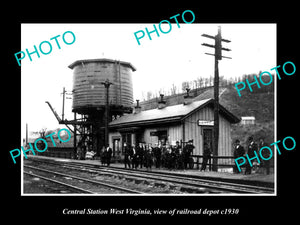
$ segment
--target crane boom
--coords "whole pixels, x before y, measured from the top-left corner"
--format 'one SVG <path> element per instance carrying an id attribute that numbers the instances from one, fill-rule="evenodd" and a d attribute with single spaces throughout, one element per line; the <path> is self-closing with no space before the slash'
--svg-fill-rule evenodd
<path id="1" fill-rule="evenodd" d="M 62 121 L 62 120 L 57 113 L 53 108 L 49 102 L 47 100 L 46 102 L 55 116 L 59 123 L 63 122 Z"/>
<path id="2" fill-rule="evenodd" d="M 45 101 L 48 105 L 55 116 L 59 123 L 59 124 L 63 124 L 68 127 L 71 132 L 74 133 L 74 131 L 70 128 L 66 122 L 68 121 L 63 121 L 59 116 L 56 111 L 55 111 L 51 105 L 48 101 Z"/>

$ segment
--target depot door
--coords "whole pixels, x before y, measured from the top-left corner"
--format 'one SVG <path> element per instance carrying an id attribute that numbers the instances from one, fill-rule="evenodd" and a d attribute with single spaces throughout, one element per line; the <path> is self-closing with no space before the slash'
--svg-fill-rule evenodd
<path id="1" fill-rule="evenodd" d="M 204 143 L 207 143 L 209 148 L 212 149 L 213 145 L 212 146 L 213 136 L 213 130 L 209 128 L 205 128 L 204 130 L 203 128 L 203 146 L 204 148 Z"/>
<path id="2" fill-rule="evenodd" d="M 120 146 L 121 148 L 120 143 L 120 138 L 113 138 L 113 157 L 119 156 L 121 151 L 120 150 Z"/>
<path id="3" fill-rule="evenodd" d="M 203 131 L 203 144 L 202 148 L 204 152 L 204 144 L 206 143 L 211 152 L 214 152 L 212 151 L 213 149 L 213 129 L 211 128 L 204 128 Z M 209 166 L 209 170 L 211 171 L 212 170 L 211 157 L 208 162 Z"/>
<path id="4" fill-rule="evenodd" d="M 167 130 L 161 130 L 157 131 L 158 142 L 159 140 L 163 145 L 167 143 L 168 139 L 168 135 Z"/>
<path id="5" fill-rule="evenodd" d="M 123 133 L 122 136 L 122 153 L 124 153 L 124 146 L 123 148 L 124 144 L 125 142 L 127 145 L 128 146 L 132 146 L 132 140 L 131 135 L 133 134 L 129 133 Z"/>

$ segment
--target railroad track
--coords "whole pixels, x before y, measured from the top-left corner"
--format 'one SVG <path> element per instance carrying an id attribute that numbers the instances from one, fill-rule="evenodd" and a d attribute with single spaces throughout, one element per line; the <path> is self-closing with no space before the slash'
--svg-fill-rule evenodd
<path id="1" fill-rule="evenodd" d="M 144 194 L 141 192 L 137 191 L 126 188 L 119 186 L 108 184 L 106 183 L 93 180 L 82 177 L 72 175 L 64 173 L 58 172 L 53 171 L 36 167 L 34 166 L 24 165 L 24 168 L 41 172 L 52 175 L 64 177 L 71 178 L 75 180 L 82 181 L 93 184 L 93 185 L 97 185 L 124 192 L 124 193 L 133 194 Z M 99 193 L 73 185 L 54 179 L 39 175 L 31 172 L 31 173 L 24 171 L 22 172 L 24 173 L 31 176 L 37 177 L 41 179 L 45 180 L 73 189 L 82 193 L 95 194 L 99 194 Z"/>
<path id="2" fill-rule="evenodd" d="M 95 194 L 95 193 L 88 190 L 65 183 L 60 181 L 43 176 L 38 175 L 31 172 L 28 172 L 24 171 L 23 173 L 30 176 L 44 180 L 45 180 L 51 183 L 57 184 L 61 186 L 66 187 L 68 189 L 75 190 L 75 191 L 80 193 Z"/>
<path id="3" fill-rule="evenodd" d="M 76 162 L 58 162 L 54 160 L 45 160 L 41 160 L 51 164 L 58 165 L 65 168 L 93 173 L 104 174 L 114 176 L 122 176 L 128 179 L 142 179 L 162 182 L 166 183 L 167 182 L 173 185 L 179 185 L 191 188 L 196 190 L 199 189 L 207 189 L 209 193 L 216 193 L 221 192 L 230 193 L 253 194 L 262 194 L 275 193 L 273 188 L 242 184 L 229 182 L 220 181 L 212 180 L 201 178 L 189 177 L 184 175 L 178 174 L 170 174 L 165 172 L 136 170 L 132 170 L 128 169 L 113 167 L 108 167 L 96 165 L 87 164 Z M 36 162 L 36 159 L 32 160 Z M 37 160 L 40 161 L 40 159 Z"/>
<path id="4" fill-rule="evenodd" d="M 248 185 L 238 184 L 220 181 L 213 181 L 205 179 L 197 178 L 191 178 L 184 176 L 173 175 L 165 174 L 158 174 L 146 171 L 125 171 L 121 169 L 117 168 L 100 168 L 105 172 L 109 172 L 114 174 L 118 173 L 119 174 L 123 174 L 127 176 L 129 174 L 134 177 L 149 179 L 172 183 L 181 185 L 185 185 L 197 188 L 208 188 L 206 189 L 221 191 L 231 193 L 242 193 L 251 194 L 264 193 L 268 192 L 269 193 L 273 193 L 273 190 L 268 188 Z"/>

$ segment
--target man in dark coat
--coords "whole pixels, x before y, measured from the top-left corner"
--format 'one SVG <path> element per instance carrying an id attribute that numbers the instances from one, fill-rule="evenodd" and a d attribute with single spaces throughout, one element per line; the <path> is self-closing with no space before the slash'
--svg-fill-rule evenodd
<path id="1" fill-rule="evenodd" d="M 106 160 L 107 166 L 110 166 L 112 153 L 112 149 L 107 145 L 106 152 Z"/>
<path id="2" fill-rule="evenodd" d="M 144 159 L 145 163 L 145 167 L 148 169 L 146 170 L 150 169 L 150 171 L 152 167 L 153 157 L 152 147 L 148 147 L 146 151 L 145 149 Z"/>
<path id="3" fill-rule="evenodd" d="M 177 155 L 176 156 L 176 160 L 177 162 L 176 161 L 177 167 L 177 169 L 184 169 L 183 153 L 183 152 L 181 148 L 180 148 Z"/>
<path id="4" fill-rule="evenodd" d="M 132 150 L 132 161 L 131 159 L 132 168 L 137 169 L 139 161 L 138 163 L 138 155 L 136 150 L 135 145 L 132 145 L 131 152 Z"/>
<path id="5" fill-rule="evenodd" d="M 190 158 L 191 154 L 192 155 L 194 147 L 193 142 L 194 141 L 190 140 L 189 141 L 185 146 L 183 149 L 183 155 L 184 159 L 183 157 L 184 163 L 184 168 L 187 169 Z"/>
<path id="6" fill-rule="evenodd" d="M 179 141 L 176 141 L 176 145 L 174 147 L 175 154 L 179 154 L 179 151 L 181 148 Z"/>
<path id="7" fill-rule="evenodd" d="M 103 146 L 100 154 L 101 160 L 101 165 L 105 165 L 107 162 L 107 148 L 106 150 L 105 146 Z"/>
<path id="8" fill-rule="evenodd" d="M 270 160 L 261 160 L 261 164 L 262 168 L 264 168 L 266 171 L 267 176 L 269 173 L 270 175 Z M 261 151 L 261 153 L 262 157 L 266 159 L 269 159 L 271 154 L 270 151 L 265 148 Z M 265 146 L 269 146 L 264 142 L 264 139 L 262 138 L 260 138 L 259 145 L 259 149 L 260 149 Z"/>
<path id="9" fill-rule="evenodd" d="M 171 169 L 172 167 L 172 151 L 171 146 L 167 146 L 166 149 L 166 151 L 164 155 L 165 159 L 165 166 L 167 169 Z"/>
<path id="10" fill-rule="evenodd" d="M 169 163 L 170 161 L 169 167 L 170 165 L 170 169 L 175 169 L 176 167 L 176 155 L 177 157 L 176 153 L 176 149 L 173 148 L 175 147 L 171 147 L 170 155 L 170 159 Z"/>
<path id="11" fill-rule="evenodd" d="M 257 152 L 258 148 L 257 144 L 254 142 L 253 137 L 249 137 L 248 142 L 249 143 L 248 146 L 248 150 L 247 152 L 248 156 L 250 159 L 254 157 L 255 155 L 254 151 Z M 245 175 L 247 174 L 251 174 L 252 168 L 248 160 L 247 159 L 246 166 Z M 251 161 L 251 162 L 253 166 L 254 161 L 256 161 L 256 159 L 255 159 Z"/>
<path id="12" fill-rule="evenodd" d="M 208 144 L 205 142 L 204 144 L 203 159 L 202 166 L 200 171 L 203 171 L 201 170 L 205 171 L 207 164 L 207 163 L 211 156 L 211 150 Z"/>
<path id="13" fill-rule="evenodd" d="M 131 149 L 128 145 L 127 147 L 127 143 L 124 143 L 124 160 L 125 168 L 127 168 L 127 164 L 129 168 L 131 168 L 130 163 L 130 158 L 132 157 L 131 150 Z"/>
<path id="14" fill-rule="evenodd" d="M 235 142 L 234 151 L 234 155 L 233 153 L 234 159 L 241 157 L 245 154 L 245 150 L 243 146 L 240 145 L 240 141 L 237 139 Z M 239 171 L 235 162 L 233 169 L 233 172 L 236 173 L 240 172 Z"/>
<path id="15" fill-rule="evenodd" d="M 156 168 L 160 168 L 161 164 L 161 158 L 162 152 L 161 145 L 159 144 L 155 146 L 153 150 L 153 152 L 155 160 L 155 164 Z"/>
<path id="16" fill-rule="evenodd" d="M 137 161 L 139 165 L 140 163 L 140 168 L 144 167 L 143 166 L 144 158 L 144 148 L 142 143 L 138 143 L 140 144 L 136 147 Z"/>
<path id="17" fill-rule="evenodd" d="M 168 168 L 168 156 L 167 158 L 168 154 L 168 150 L 166 145 L 162 145 L 164 146 L 161 146 L 161 166 L 165 168 Z"/>

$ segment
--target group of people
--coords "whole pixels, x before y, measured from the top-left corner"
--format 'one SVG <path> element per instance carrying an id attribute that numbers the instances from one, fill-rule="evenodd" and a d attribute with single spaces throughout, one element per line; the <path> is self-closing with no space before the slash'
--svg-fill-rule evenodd
<path id="1" fill-rule="evenodd" d="M 112 149 L 108 146 L 105 147 L 104 146 L 101 152 L 101 164 L 103 165 L 107 164 L 105 165 L 110 166 L 112 154 Z"/>
<path id="2" fill-rule="evenodd" d="M 247 154 L 249 158 L 253 158 L 256 154 L 253 152 L 258 152 L 258 150 L 267 145 L 264 141 L 263 137 L 259 139 L 259 143 L 257 144 L 254 140 L 252 136 L 251 135 L 248 139 L 247 148 L 247 152 L 245 150 L 243 146 L 241 145 L 239 140 L 235 140 L 234 153 L 234 157 L 235 159 L 246 155 Z M 249 164 L 248 160 L 246 161 L 244 174 L 247 175 L 247 174 L 251 174 L 253 168 L 256 172 L 258 170 L 258 166 L 260 168 L 264 168 L 267 174 L 271 173 L 270 172 L 270 162 L 269 160 L 265 161 L 261 160 L 259 165 L 258 160 L 254 159 L 253 163 L 252 161 L 253 167 Z M 269 158 L 270 154 L 270 152 L 264 149 L 263 149 L 261 153 L 264 158 Z M 235 163 L 233 170 L 234 173 L 238 173 L 239 171 L 236 164 Z"/>
<path id="3" fill-rule="evenodd" d="M 123 149 L 124 155 L 124 164 L 125 168 L 130 168 L 135 169 L 144 167 L 151 170 L 153 165 L 157 168 L 178 169 L 184 169 L 191 168 L 191 156 L 195 147 L 194 147 L 192 139 L 182 147 L 178 140 L 174 146 L 168 145 L 162 145 L 160 142 L 153 147 L 150 144 L 140 143 L 137 146 L 124 143 Z M 257 145 L 252 136 L 248 138 L 247 150 L 241 145 L 240 140 L 236 140 L 234 146 L 234 153 L 233 155 L 235 159 L 246 155 L 247 153 L 249 158 L 253 158 L 258 150 L 267 145 L 261 137 Z M 245 167 L 244 174 L 251 174 L 252 170 L 258 171 L 260 169 L 264 169 L 268 175 L 270 172 L 270 161 L 261 160 L 259 164 L 255 158 L 252 162 L 253 166 L 251 166 L 247 160 Z M 102 165 L 110 166 L 112 154 L 112 149 L 108 146 L 102 148 L 101 155 L 100 153 Z M 201 170 L 205 171 L 208 161 L 211 157 L 212 152 L 210 146 L 206 143 L 204 143 L 203 158 Z M 269 158 L 271 152 L 263 149 L 261 153 L 264 158 Z M 234 164 L 233 173 L 239 173 L 239 171 L 236 164 Z"/>
<path id="4" fill-rule="evenodd" d="M 182 148 L 178 140 L 175 146 L 163 145 L 160 143 L 156 144 L 153 148 L 150 144 L 139 143 L 136 147 L 135 145 L 130 146 L 126 143 L 124 143 L 124 160 L 125 168 L 131 168 L 135 169 L 144 167 L 150 170 L 154 164 L 157 169 L 163 167 L 169 169 L 187 169 L 190 160 L 190 156 L 192 155 L 194 147 L 191 140 Z"/>

